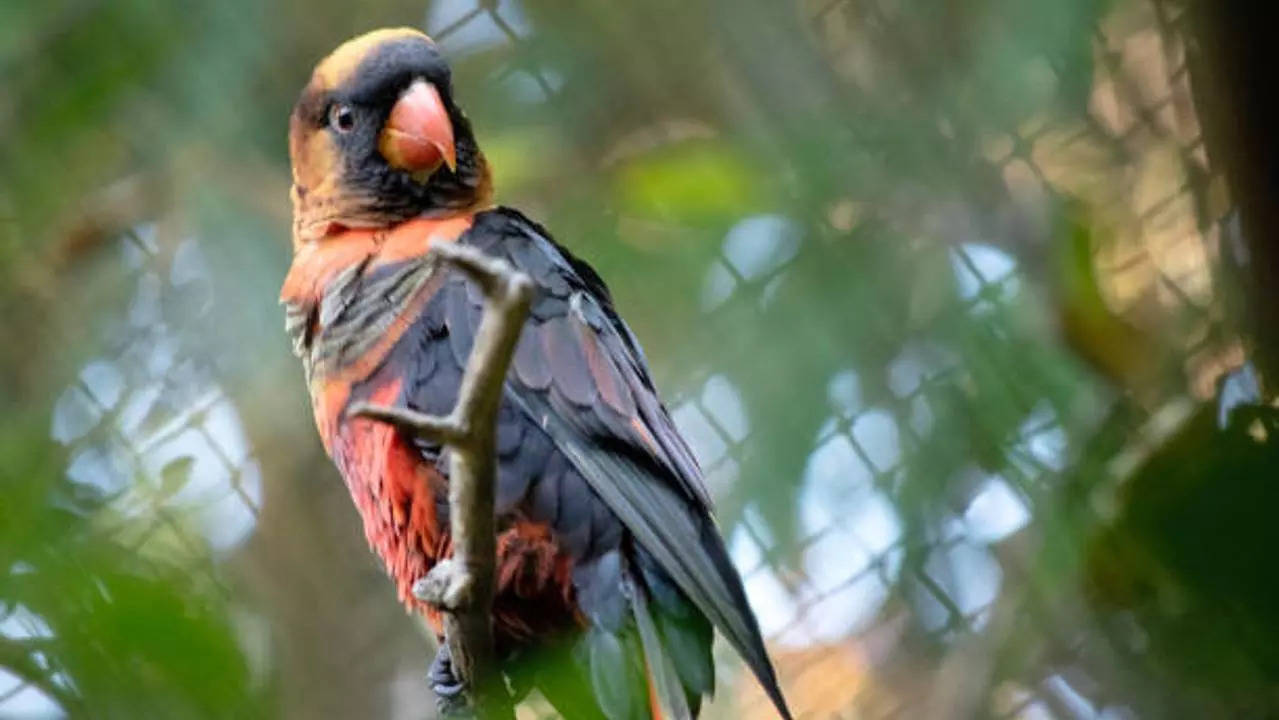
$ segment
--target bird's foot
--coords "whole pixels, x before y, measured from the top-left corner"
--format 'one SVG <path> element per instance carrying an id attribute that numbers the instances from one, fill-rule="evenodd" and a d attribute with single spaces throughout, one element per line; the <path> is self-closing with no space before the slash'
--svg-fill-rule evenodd
<path id="1" fill-rule="evenodd" d="M 452 718 L 470 717 L 471 713 L 464 685 L 454 672 L 449 647 L 446 642 L 441 642 L 428 671 L 428 679 L 436 698 L 437 708 L 441 717 Z"/>
<path id="2" fill-rule="evenodd" d="M 1258 375 L 1253 365 L 1249 361 L 1225 374 L 1217 380 L 1217 421 L 1219 429 L 1226 430 L 1230 425 L 1236 410 L 1252 405 L 1260 405 L 1263 401 Z"/>
<path id="3" fill-rule="evenodd" d="M 412 593 L 418 599 L 434 607 L 450 612 L 459 612 L 470 605 L 474 591 L 474 579 L 470 572 L 455 560 L 450 558 L 439 561 L 432 568 L 427 575 L 417 580 L 412 587 Z"/>

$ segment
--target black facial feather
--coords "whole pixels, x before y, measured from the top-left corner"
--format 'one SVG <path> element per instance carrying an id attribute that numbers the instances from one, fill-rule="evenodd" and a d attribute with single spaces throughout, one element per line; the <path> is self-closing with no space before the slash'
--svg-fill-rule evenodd
<path id="1" fill-rule="evenodd" d="M 447 103 L 451 98 L 451 74 L 448 66 L 433 44 L 421 37 L 402 37 L 381 44 L 360 63 L 352 76 L 352 84 L 341 93 L 348 102 L 377 107 L 385 105 L 387 112 L 398 96 L 414 79 L 421 78 L 435 86 Z"/>

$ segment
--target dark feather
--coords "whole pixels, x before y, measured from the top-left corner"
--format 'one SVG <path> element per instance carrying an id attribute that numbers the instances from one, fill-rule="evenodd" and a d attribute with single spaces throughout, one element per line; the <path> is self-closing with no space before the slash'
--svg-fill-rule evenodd
<path id="1" fill-rule="evenodd" d="M 576 468 L 569 468 L 561 477 L 559 490 L 560 504 L 557 520 L 553 526 L 562 545 L 576 558 L 584 558 L 591 543 L 591 508 L 593 494 Z"/>
<path id="2" fill-rule="evenodd" d="M 576 323 L 568 316 L 548 320 L 539 328 L 543 347 L 551 370 L 554 386 L 562 395 L 577 406 L 590 406 L 595 402 L 597 395 L 596 388 Z"/>
<path id="3" fill-rule="evenodd" d="M 456 279 L 445 291 L 450 301 L 445 305 L 449 344 L 452 349 L 456 365 L 460 368 L 464 368 L 474 342 L 474 335 L 479 323 L 473 323 L 471 309 L 473 305 L 464 290 L 465 284 Z M 453 283 L 461 285 L 460 289 Z"/>
<path id="4" fill-rule="evenodd" d="M 545 353 L 541 351 L 541 336 L 540 329 L 535 327 L 526 327 L 517 345 L 513 360 L 513 367 L 519 383 L 533 390 L 545 390 L 551 382 L 551 373 Z"/>
<path id="5" fill-rule="evenodd" d="M 560 490 L 564 473 L 569 470 L 567 461 L 560 453 L 554 453 L 537 482 L 533 486 L 527 505 L 526 510 L 531 517 L 555 527 L 558 523 L 560 500 Z"/>
<path id="6" fill-rule="evenodd" d="M 553 377 L 549 393 L 517 383 L 511 396 L 528 416 L 547 432 L 593 490 L 693 607 L 723 633 L 752 669 L 784 717 L 789 716 L 754 617 L 749 608 L 740 580 L 709 515 L 709 501 L 695 460 L 656 395 L 637 342 L 615 312 L 603 282 L 587 266 L 550 241 L 538 227 L 510 210 L 498 210 L 488 215 L 489 222 L 477 222 L 471 233 L 504 234 L 506 255 L 542 289 L 537 304 L 571 290 L 570 314 L 561 318 L 549 317 L 538 327 Z M 705 632 L 694 625 L 663 622 L 679 649 L 679 664 L 686 687 L 699 689 L 711 685 L 702 654 L 693 650 Z M 609 369 L 588 359 L 592 353 L 611 362 L 635 402 L 631 422 L 644 429 L 619 432 L 618 424 L 606 422 L 607 414 L 617 412 L 596 378 Z M 561 504 L 561 517 L 569 511 Z"/>
<path id="7" fill-rule="evenodd" d="M 622 551 L 616 548 L 586 562 L 580 563 L 574 568 L 574 581 L 581 589 L 577 598 L 582 612 L 590 618 L 595 626 L 612 634 L 621 634 L 628 609 L 628 599 L 622 587 Z"/>
<path id="8" fill-rule="evenodd" d="M 611 720 L 650 720 L 647 684 L 642 646 L 633 626 L 614 634 L 598 628 L 589 629 L 579 644 L 579 655 L 588 667 L 595 698 L 603 714 Z"/>
<path id="9" fill-rule="evenodd" d="M 499 409 L 497 424 L 497 451 L 499 458 L 508 458 L 518 451 L 525 434 L 526 420 L 513 408 L 508 404 L 504 404 Z"/>
<path id="10" fill-rule="evenodd" d="M 700 695 L 688 695 L 676 665 L 672 661 L 666 645 L 657 628 L 643 587 L 635 578 L 627 577 L 627 593 L 630 597 L 637 629 L 644 652 L 647 672 L 663 713 L 663 720 L 688 720 L 693 717 L 699 704 Z M 690 700 L 696 703 L 690 712 Z"/>
<path id="11" fill-rule="evenodd" d="M 563 438 L 561 446 L 570 458 L 645 550 L 651 553 L 658 564 L 693 603 L 725 636 L 756 675 L 784 718 L 789 716 L 755 619 L 749 608 L 740 580 L 709 518 L 690 511 L 690 503 L 664 484 L 653 482 L 649 472 L 624 456 L 597 452 L 557 415 L 550 415 L 552 436 Z M 544 411 L 529 398 L 529 410 L 534 416 Z"/>
<path id="12" fill-rule="evenodd" d="M 696 712 L 702 695 L 712 690 L 711 626 L 717 627 L 747 662 L 784 718 L 790 718 L 741 583 L 711 518 L 708 497 L 696 462 L 657 395 L 637 341 L 615 312 L 606 287 L 593 270 L 552 242 L 540 228 L 513 211 L 502 209 L 480 213 L 461 241 L 505 256 L 537 286 L 530 319 L 517 346 L 500 415 L 498 496 L 502 512 L 513 512 L 550 527 L 558 544 L 573 559 L 572 579 L 580 612 L 591 622 L 578 650 L 602 711 L 611 719 L 647 717 L 646 661 L 669 712 Z M 416 323 L 413 353 L 433 356 L 405 363 L 405 405 L 428 412 L 450 412 L 481 314 L 481 300 L 459 275 L 442 283 Z"/>
<path id="13" fill-rule="evenodd" d="M 653 615 L 665 648 L 687 693 L 689 703 L 695 710 L 701 696 L 711 694 L 714 688 L 714 668 L 711 650 L 712 626 L 655 562 L 650 554 L 638 548 L 634 554 L 636 565 L 653 606 Z"/>

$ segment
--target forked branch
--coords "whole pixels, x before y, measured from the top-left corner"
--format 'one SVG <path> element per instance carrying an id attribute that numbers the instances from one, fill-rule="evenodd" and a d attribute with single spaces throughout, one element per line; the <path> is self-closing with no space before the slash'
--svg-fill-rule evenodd
<path id="1" fill-rule="evenodd" d="M 448 416 L 427 415 L 404 408 L 355 403 L 349 412 L 393 424 L 405 431 L 450 448 L 449 491 L 449 517 L 453 548 L 453 559 L 439 563 L 414 586 L 414 595 L 444 612 L 445 637 L 451 652 L 454 674 L 465 684 L 471 706 L 481 718 L 514 718 L 513 709 L 495 663 L 491 621 L 496 559 L 496 529 L 494 507 L 496 472 L 496 421 L 506 375 L 533 296 L 532 281 L 503 260 L 492 258 L 471 247 L 450 243 L 432 247 L 431 256 L 439 264 L 462 272 L 480 287 L 484 297 L 483 316 L 462 378 L 456 405 Z"/>

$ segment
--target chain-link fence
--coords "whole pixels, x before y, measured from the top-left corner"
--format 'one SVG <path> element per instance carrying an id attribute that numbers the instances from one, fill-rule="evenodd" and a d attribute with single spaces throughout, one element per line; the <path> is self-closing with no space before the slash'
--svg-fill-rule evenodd
<path id="1" fill-rule="evenodd" d="M 1087 637 L 1097 630 L 1076 613 L 1036 596 L 1018 543 L 1042 541 L 1059 497 L 1051 491 L 1076 473 L 1084 439 L 1105 420 L 1103 414 L 1066 419 L 1045 399 L 1000 440 L 998 471 L 970 467 L 951 472 L 959 493 L 929 512 L 922 532 L 903 529 L 914 498 L 900 493 L 914 453 L 927 453 L 935 415 L 979 373 L 946 349 L 949 334 L 944 327 L 923 327 L 887 366 L 857 366 L 828 380 L 831 414 L 816 437 L 801 483 L 799 565 L 747 516 L 733 535 L 733 547 L 798 707 L 816 717 L 1126 717 L 1136 714 L 1141 702 Z M 1084 108 L 1032 118 L 1016 128 L 978 128 L 980 149 L 972 175 L 997 179 L 966 198 L 968 212 L 1011 213 L 1018 221 L 996 223 L 984 243 L 963 242 L 970 229 L 938 222 L 920 230 L 926 241 L 945 245 L 963 303 L 950 312 L 981 317 L 992 336 L 1010 331 L 1007 307 L 1026 302 L 1025 286 L 1035 286 L 1064 304 L 1083 301 L 1055 283 L 1082 283 L 1086 278 L 1044 276 L 1059 269 L 1034 255 L 1053 243 L 1077 245 L 1098 304 L 1091 308 L 1058 308 L 1058 336 L 1083 357 L 1108 347 L 1099 369 L 1147 413 L 1184 407 L 1184 397 L 1209 398 L 1222 372 L 1242 362 L 1238 342 L 1223 321 L 1217 264 L 1229 209 L 1219 173 L 1209 165 L 1189 86 L 1181 10 L 1158 1 L 1120 3 L 1097 24 L 1090 43 L 1095 62 Z M 712 475 L 736 476 L 738 460 L 753 438 L 724 378 L 712 375 L 698 393 L 678 400 L 676 414 Z M 879 3 L 842 1 L 825 4 L 814 13 L 813 27 L 825 55 L 856 82 L 857 62 L 867 64 L 864 32 L 911 22 L 907 17 L 887 18 Z M 731 234 L 712 273 L 731 302 L 758 307 L 796 249 L 788 247 L 768 269 L 742 268 Z M 1047 208 L 1087 206 L 1089 238 L 1071 237 L 1081 229 L 1036 226 L 1033 217 Z M 1014 631 L 1019 645 L 1043 644 L 1034 662 L 1009 666 L 996 661 Z M 857 378 L 885 373 L 892 393 L 873 404 L 858 396 Z M 1027 67 L 1035 85 L 1053 92 L 1064 82 L 1046 56 Z M 820 232 L 847 234 L 851 206 L 835 207 Z M 970 219 L 953 213 L 946 220 L 962 225 Z"/>
<path id="2" fill-rule="evenodd" d="M 631 199 L 551 230 L 588 259 L 604 239 L 634 248 L 663 237 L 648 254 L 695 292 L 677 295 L 668 361 L 652 350 L 676 421 L 694 447 L 723 510 L 723 528 L 799 717 L 1122 717 L 1143 715 L 1151 693 L 1086 600 L 1087 556 L 1064 560 L 1061 586 L 1043 582 L 1044 547 L 1078 541 L 1117 512 L 1110 502 L 1144 430 L 1184 415 L 1187 399 L 1209 399 L 1220 374 L 1243 358 L 1220 292 L 1219 259 L 1231 234 L 1225 188 L 1204 147 L 1186 65 L 1184 8 L 1164 0 L 1129 0 L 1036 20 L 1029 38 L 1054 40 L 1042 54 L 1011 44 L 1013 71 L 987 79 L 982 52 L 937 44 L 947 37 L 976 42 L 1019 30 L 1020 14 L 994 2 L 923 23 L 924 4 L 870 0 L 803 2 L 792 8 L 822 83 L 795 80 L 787 109 L 749 110 L 770 91 L 749 61 L 713 44 L 680 58 L 684 71 L 725 87 L 720 105 L 741 111 L 740 126 L 693 102 L 683 118 L 646 94 L 653 111 L 634 122 L 625 106 L 583 109 L 589 72 L 563 68 L 556 30 L 533 3 L 442 0 L 430 4 L 422 24 L 454 60 L 459 80 L 482 86 L 474 113 L 492 124 L 500 112 L 535 129 L 489 152 L 512 165 L 521 152 L 543 161 L 536 119 L 568 118 L 586 128 L 582 142 L 556 146 L 557 172 L 626 177 L 629 165 L 688 151 L 715 161 L 678 167 L 695 174 L 687 194 L 759 196 L 758 191 L 722 191 L 717 138 L 775 139 L 760 155 L 780 179 L 766 188 L 787 198 L 728 220 L 668 212 L 680 199 Z M 252 351 L 210 346 L 200 334 L 235 302 L 215 295 L 205 252 L 212 241 L 139 222 L 106 245 L 131 288 L 126 301 L 93 321 L 104 342 L 53 404 L 51 437 L 68 448 L 67 477 L 109 499 L 103 536 L 187 569 L 226 597 L 238 594 L 219 579 L 262 526 L 266 457 L 223 383 L 238 382 L 225 357 Z M 391 700 L 377 707 L 387 716 L 416 717 L 426 708 L 424 644 L 364 680 Z M 764 699 L 724 648 L 714 716 L 767 717 Z M 593 197 L 525 169 L 507 173 L 524 209 L 563 218 L 562 205 Z M 0 716 L 16 707 L 52 712 L 47 695 L 11 672 L 0 676 Z M 53 632 L 22 605 L 6 605 L 0 635 L 31 641 Z M 626 310 L 642 305 L 641 280 L 604 269 Z M 245 615 L 286 580 L 248 572 Z M 657 59 L 654 80 L 638 69 L 624 80 L 643 89 L 685 83 Z M 628 30 L 583 7 L 573 16 L 624 45 Z M 811 118 L 815 106 L 826 124 L 810 124 L 815 150 L 787 116 Z M 976 79 L 971 86 L 943 69 L 958 56 Z M 1064 495 L 1081 494 L 1083 510 L 1062 523 Z M 291 662 L 289 653 L 257 648 L 263 665 Z M 784 65 L 791 56 L 760 43 L 751 47 Z M 1120 440 L 1098 452 L 1095 437 L 1109 428 Z M 389 601 L 372 612 L 394 618 Z M 589 243 L 566 233 L 594 231 Z"/>

